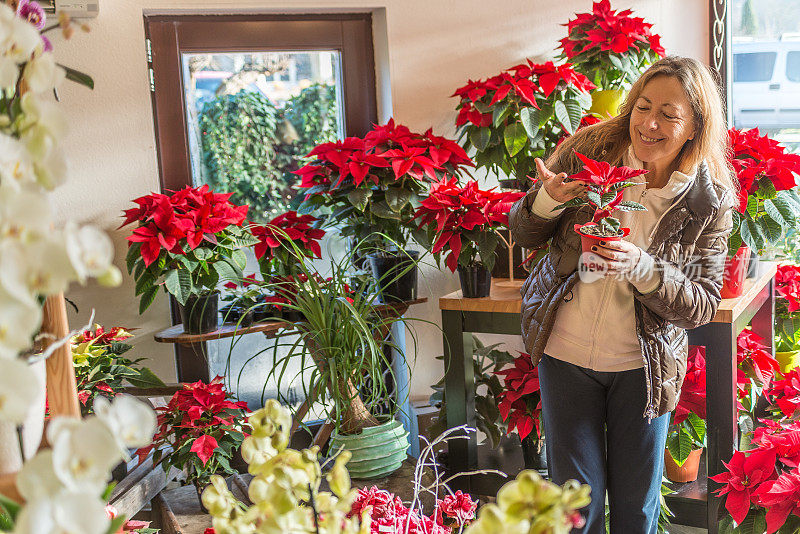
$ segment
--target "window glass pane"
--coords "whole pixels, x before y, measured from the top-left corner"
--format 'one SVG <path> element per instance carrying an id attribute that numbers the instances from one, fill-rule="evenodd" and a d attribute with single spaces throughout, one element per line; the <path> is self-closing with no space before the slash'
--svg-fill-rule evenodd
<path id="1" fill-rule="evenodd" d="M 776 58 L 776 52 L 757 52 L 753 53 L 738 53 L 734 54 L 734 63 L 733 65 L 735 82 L 762 82 L 771 80 Z"/>
<path id="2" fill-rule="evenodd" d="M 233 192 L 232 202 L 250 205 L 249 218 L 257 222 L 266 222 L 300 202 L 293 187 L 299 180 L 292 172 L 301 166 L 299 159 L 307 154 L 315 144 L 342 138 L 343 122 L 341 99 L 340 53 L 336 51 L 277 52 L 182 54 L 193 181 L 196 185 L 208 184 L 216 191 Z"/>
<path id="3" fill-rule="evenodd" d="M 800 82 L 800 51 L 791 51 L 787 53 L 787 58 L 786 75 L 788 80 L 795 82 Z"/>

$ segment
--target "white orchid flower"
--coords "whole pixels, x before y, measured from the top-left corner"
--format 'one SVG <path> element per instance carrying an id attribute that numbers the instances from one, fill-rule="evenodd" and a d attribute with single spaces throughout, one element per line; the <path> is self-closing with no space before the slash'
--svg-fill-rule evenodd
<path id="1" fill-rule="evenodd" d="M 65 77 L 65 70 L 56 64 L 53 54 L 49 52 L 39 52 L 26 64 L 22 76 L 28 87 L 33 93 L 42 93 L 51 91 L 58 86 Z"/>
<path id="2" fill-rule="evenodd" d="M 99 496 L 105 487 L 112 469 L 123 457 L 115 438 L 106 424 L 96 417 L 90 417 L 80 422 L 79 426 L 61 430 L 55 437 L 55 442 L 51 442 L 53 453 L 53 462 L 54 470 L 60 481 L 70 490 Z"/>
<path id="3" fill-rule="evenodd" d="M 41 498 L 28 503 L 21 511 L 14 529 L 13 534 L 104 534 L 109 530 L 110 520 L 105 512 L 105 505 L 98 497 L 77 493 L 65 493 L 52 498 Z"/>
<path id="4" fill-rule="evenodd" d="M 36 183 L 36 177 L 32 160 L 24 144 L 15 138 L 0 132 L 0 180 L 4 188 L 11 188 L 17 191 L 25 185 Z M 2 60 L 0 60 L 0 81 L 2 78 Z"/>
<path id="5" fill-rule="evenodd" d="M 95 398 L 93 406 L 96 416 L 110 428 L 123 452 L 127 455 L 127 448 L 140 448 L 149 445 L 152 441 L 157 425 L 157 418 L 153 409 L 144 402 L 129 395 L 117 395 L 112 403 L 102 395 Z"/>
<path id="6" fill-rule="evenodd" d="M 114 249 L 110 238 L 102 231 L 91 225 L 79 227 L 71 221 L 66 224 L 64 237 L 68 256 L 80 282 L 85 283 L 87 277 L 99 277 L 108 271 L 114 256 Z"/>
<path id="7" fill-rule="evenodd" d="M 48 449 L 44 449 L 39 452 L 32 458 L 25 463 L 17 476 L 16 482 L 19 493 L 24 497 L 26 501 L 34 501 L 43 498 L 55 497 L 65 489 L 64 485 L 60 481 L 54 471 L 52 450 Z"/>
<path id="8" fill-rule="evenodd" d="M 29 347 L 35 334 L 41 323 L 42 315 L 41 307 L 27 302 L 21 302 L 6 291 L 0 285 L 0 360 L 6 360 L 16 358 L 21 351 Z M 0 279 L 4 279 L 7 275 L 0 266 L 0 271 L 3 275 Z"/>
<path id="9" fill-rule="evenodd" d="M 66 246 L 64 236 L 57 232 L 52 232 L 45 238 L 36 240 L 23 247 L 19 243 L 9 242 L 4 243 L 2 254 L 0 258 L 0 271 L 3 275 L 0 279 L 0 283 L 9 293 L 22 300 L 24 294 L 34 297 L 38 295 L 46 296 L 65 291 L 69 283 L 77 278 L 77 274 L 72 266 Z"/>
<path id="10" fill-rule="evenodd" d="M 3 361 L 0 374 L 0 420 L 11 423 L 16 426 L 22 424 L 30 414 L 37 396 L 43 385 L 38 377 L 27 362 L 19 359 L 9 359 Z"/>
<path id="11" fill-rule="evenodd" d="M 51 231 L 52 209 L 49 198 L 39 190 L 29 187 L 18 190 L 5 186 L 5 182 L 0 182 L 0 242 L 5 239 L 16 240 L 23 243 L 27 243 L 46 234 Z"/>
<path id="12" fill-rule="evenodd" d="M 17 66 L 28 60 L 41 41 L 38 31 L 32 25 L 16 16 L 8 6 L 2 5 L 0 11 L 0 88 L 12 88 L 17 84 L 18 70 Z"/>

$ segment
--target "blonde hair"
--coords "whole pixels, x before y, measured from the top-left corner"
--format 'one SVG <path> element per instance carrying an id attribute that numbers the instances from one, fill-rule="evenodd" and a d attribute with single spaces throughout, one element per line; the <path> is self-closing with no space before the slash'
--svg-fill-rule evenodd
<path id="1" fill-rule="evenodd" d="M 708 68 L 697 60 L 681 57 L 666 57 L 653 64 L 632 86 L 617 116 L 582 129 L 573 136 L 564 141 L 548 159 L 547 164 L 554 171 L 572 173 L 580 169 L 580 161 L 573 155 L 573 149 L 589 157 L 618 165 L 631 143 L 630 132 L 630 118 L 635 103 L 646 85 L 657 76 L 669 76 L 679 80 L 691 105 L 695 132 L 694 138 L 687 141 L 677 156 L 678 170 L 686 172 L 698 167 L 701 162 L 706 162 L 713 181 L 734 193 L 739 188 L 727 157 L 727 127 L 719 88 Z"/>

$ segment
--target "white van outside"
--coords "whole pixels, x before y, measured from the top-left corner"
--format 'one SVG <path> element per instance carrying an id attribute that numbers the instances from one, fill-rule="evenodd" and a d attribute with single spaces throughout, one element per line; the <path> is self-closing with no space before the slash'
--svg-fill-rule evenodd
<path id="1" fill-rule="evenodd" d="M 745 42 L 736 41 L 732 44 L 733 52 L 733 95 L 732 99 L 734 126 L 741 128 L 759 127 L 762 131 L 790 128 L 800 128 L 800 35 L 783 35 L 780 41 Z"/>

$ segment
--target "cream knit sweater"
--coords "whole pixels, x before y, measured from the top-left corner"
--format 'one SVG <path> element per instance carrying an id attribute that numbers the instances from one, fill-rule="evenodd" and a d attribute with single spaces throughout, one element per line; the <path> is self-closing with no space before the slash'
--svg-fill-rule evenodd
<path id="1" fill-rule="evenodd" d="M 547 355 L 582 367 L 604 372 L 617 372 L 643 367 L 643 359 L 635 325 L 633 286 L 642 293 L 654 291 L 660 283 L 660 273 L 655 272 L 653 258 L 646 252 L 661 216 L 688 191 L 696 172 L 688 175 L 676 170 L 663 188 L 645 188 L 646 174 L 634 178 L 641 184 L 624 189 L 623 199 L 636 201 L 644 205 L 648 211 L 630 212 L 618 212 L 622 226 L 632 229 L 625 239 L 642 249 L 642 255 L 633 272 L 625 279 L 608 276 L 592 282 L 578 281 L 572 291 L 559 306 L 553 328 L 545 349 Z M 552 209 L 561 203 L 553 199 L 542 186 L 538 192 L 531 209 L 538 216 L 550 218 L 560 215 L 560 211 Z M 642 162 L 636 159 L 631 148 L 623 159 L 623 165 L 637 169 L 643 168 Z"/>

